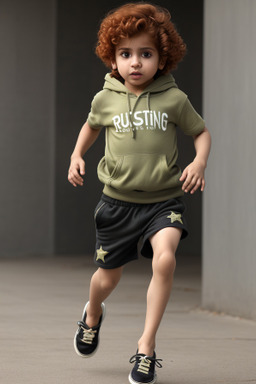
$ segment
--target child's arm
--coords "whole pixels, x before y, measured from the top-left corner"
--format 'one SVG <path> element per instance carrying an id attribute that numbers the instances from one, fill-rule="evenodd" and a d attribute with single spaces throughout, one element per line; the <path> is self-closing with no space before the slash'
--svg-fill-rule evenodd
<path id="1" fill-rule="evenodd" d="M 209 132 L 205 126 L 203 131 L 198 135 L 193 137 L 194 141 L 194 144 L 196 152 L 196 156 L 193 162 L 188 165 L 184 170 L 180 178 L 183 183 L 182 190 L 185 192 L 190 192 L 192 195 L 201 185 L 201 191 L 203 191 L 205 187 L 205 183 L 204 172 L 207 165 L 207 161 L 209 156 L 211 144 L 211 137 Z"/>
<path id="2" fill-rule="evenodd" d="M 84 155 L 93 144 L 96 140 L 100 132 L 100 129 L 92 129 L 89 125 L 87 121 L 81 129 L 76 143 L 75 148 L 71 156 L 71 160 L 69 169 L 68 174 L 68 179 L 71 184 L 75 187 L 78 185 L 83 186 L 83 177 L 82 177 L 85 173 L 85 163 L 83 159 Z"/>

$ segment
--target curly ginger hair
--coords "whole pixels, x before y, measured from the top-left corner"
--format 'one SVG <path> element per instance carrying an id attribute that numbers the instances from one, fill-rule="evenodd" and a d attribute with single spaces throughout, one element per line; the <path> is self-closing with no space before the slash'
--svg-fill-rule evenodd
<path id="1" fill-rule="evenodd" d="M 176 68 L 178 63 L 182 60 L 186 53 L 186 46 L 171 20 L 171 16 L 168 10 L 164 8 L 146 3 L 128 3 L 110 12 L 102 21 L 98 34 L 98 41 L 96 49 L 96 53 L 106 66 L 112 70 L 111 76 L 121 79 L 118 71 L 112 69 L 112 64 L 115 60 L 115 51 L 116 47 L 123 38 L 130 38 L 142 33 L 148 33 L 154 40 L 160 56 L 165 62 L 164 68 L 158 74 L 165 74 Z"/>

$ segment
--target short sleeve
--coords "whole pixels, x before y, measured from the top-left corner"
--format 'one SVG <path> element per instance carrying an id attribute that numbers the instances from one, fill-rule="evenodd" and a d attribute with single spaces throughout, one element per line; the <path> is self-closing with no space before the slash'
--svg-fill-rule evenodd
<path id="1" fill-rule="evenodd" d="M 200 134 L 203 130 L 205 126 L 205 122 L 202 118 L 195 110 L 187 97 L 186 97 L 185 101 L 180 111 L 178 119 L 177 124 L 180 128 L 186 135 L 190 135 L 192 136 Z"/>
<path id="2" fill-rule="evenodd" d="M 91 109 L 88 115 L 87 121 L 90 127 L 94 129 L 99 129 L 103 127 L 102 116 L 101 109 L 102 111 L 102 105 L 101 107 L 102 101 L 102 97 L 101 92 L 100 92 L 96 94 L 92 101 L 91 105 Z"/>

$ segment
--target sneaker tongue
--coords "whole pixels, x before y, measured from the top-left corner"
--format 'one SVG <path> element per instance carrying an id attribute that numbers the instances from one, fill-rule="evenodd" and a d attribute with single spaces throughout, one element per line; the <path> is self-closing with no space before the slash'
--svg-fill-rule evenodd
<path id="1" fill-rule="evenodd" d="M 83 322 L 82 320 L 77 323 L 79 325 L 83 327 L 88 330 L 92 329 L 93 330 L 98 330 L 101 324 L 102 318 L 102 314 L 99 321 L 99 322 L 96 326 L 90 327 L 87 325 L 85 321 L 86 321 L 86 316 Z"/>
<path id="2" fill-rule="evenodd" d="M 152 356 L 149 356 L 145 354 L 141 353 L 137 353 L 138 356 L 143 357 L 149 359 L 154 359 L 156 355 L 155 356 L 155 352 Z"/>
<path id="3" fill-rule="evenodd" d="M 77 323 L 80 327 L 81 326 L 84 328 L 89 330 L 90 328 L 84 321 L 80 321 Z"/>

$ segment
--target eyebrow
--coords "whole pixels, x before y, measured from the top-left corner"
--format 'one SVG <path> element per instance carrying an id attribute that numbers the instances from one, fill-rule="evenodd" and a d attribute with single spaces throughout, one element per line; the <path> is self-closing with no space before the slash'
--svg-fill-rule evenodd
<path id="1" fill-rule="evenodd" d="M 143 48 L 139 48 L 139 50 L 155 50 L 155 48 L 151 47 L 141 47 Z M 117 49 L 119 50 L 117 51 L 124 50 L 130 50 L 134 48 L 122 47 L 121 47 Z"/>

